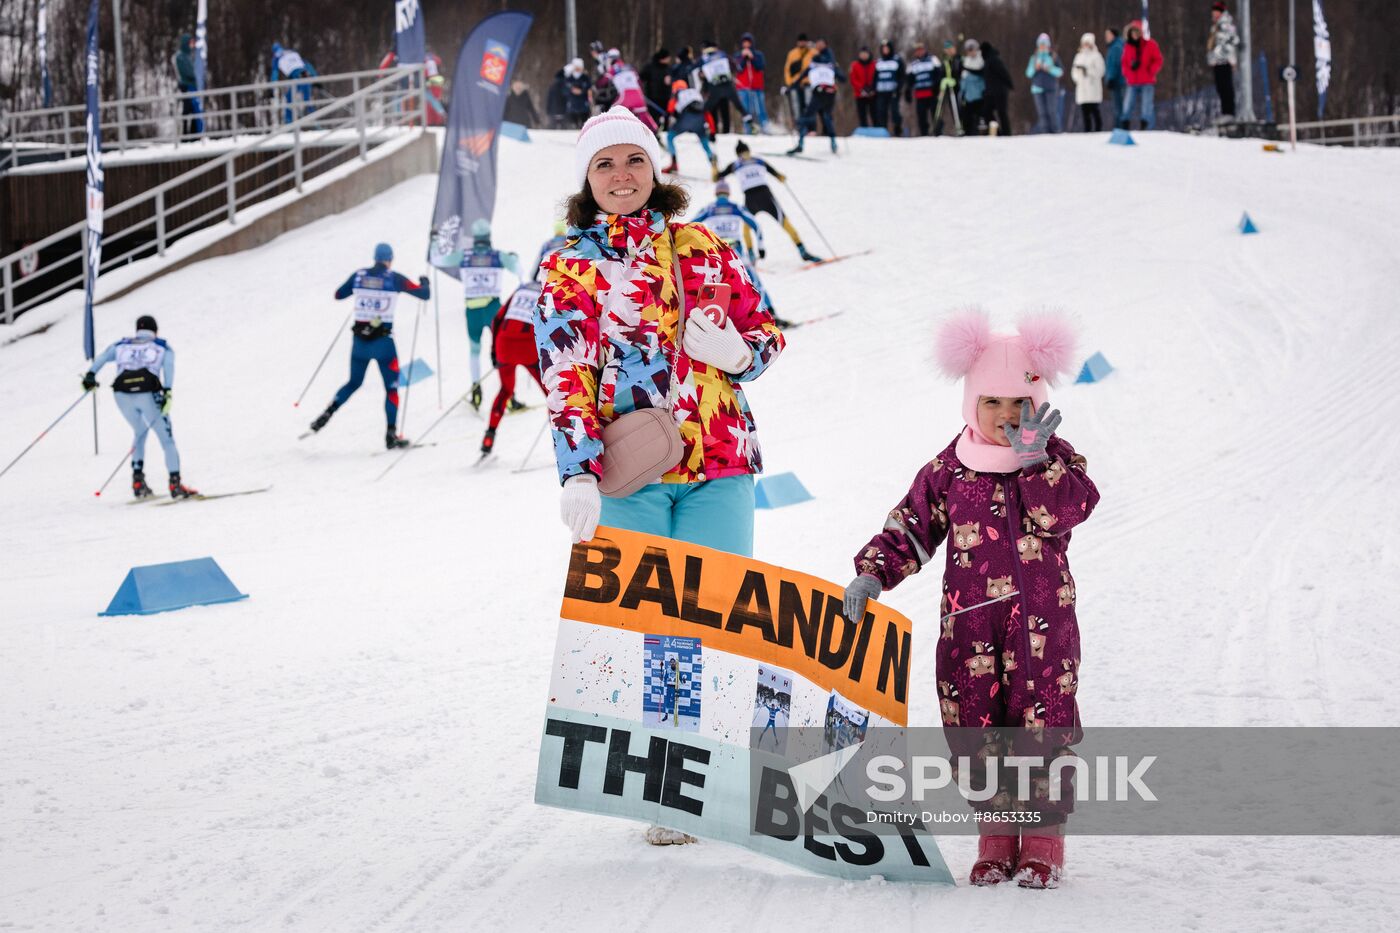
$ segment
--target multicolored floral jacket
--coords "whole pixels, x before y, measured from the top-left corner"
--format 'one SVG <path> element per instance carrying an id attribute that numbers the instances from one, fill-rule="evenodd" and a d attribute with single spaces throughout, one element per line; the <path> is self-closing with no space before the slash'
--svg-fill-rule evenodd
<path id="1" fill-rule="evenodd" d="M 569 228 L 567 244 L 543 261 L 544 284 L 536 311 L 535 331 L 560 480 L 587 473 L 601 475 L 602 428 L 616 417 L 640 408 L 666 408 L 673 370 L 680 381 L 673 413 L 685 448 L 680 464 L 661 478 L 665 483 L 691 483 L 762 471 L 755 422 L 738 383 L 752 380 L 768 368 L 784 347 L 784 339 L 744 269 L 742 259 L 701 224 L 667 223 L 661 214 L 648 210 L 638 215 L 602 215 L 588 229 Z M 687 308 L 694 309 L 702 284 L 723 282 L 731 288 L 729 315 L 753 352 L 746 370 L 733 375 L 690 359 L 676 345 L 678 310 L 672 273 L 671 236 L 679 256 Z"/>

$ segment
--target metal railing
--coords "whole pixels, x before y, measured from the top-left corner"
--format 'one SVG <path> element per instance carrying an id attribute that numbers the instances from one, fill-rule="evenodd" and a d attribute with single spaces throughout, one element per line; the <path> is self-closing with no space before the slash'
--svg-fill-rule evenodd
<path id="1" fill-rule="evenodd" d="M 370 149 L 424 123 L 427 89 L 422 66 L 395 69 L 364 85 L 203 164 L 103 211 L 103 252 L 99 273 L 149 255 L 164 255 L 169 244 L 184 235 L 218 223 L 236 223 L 240 209 L 290 190 L 301 192 L 308 176 L 357 157 L 366 161 Z M 83 283 L 87 232 L 85 219 L 0 258 L 0 318 L 9 325 L 16 315 Z M 66 240 L 75 240 L 75 249 L 47 262 L 41 272 L 18 274 L 27 260 Z M 29 283 L 40 275 L 47 276 L 41 288 Z M 19 290 L 29 291 L 21 300 Z"/>
<path id="2" fill-rule="evenodd" d="M 1307 142 L 1328 145 L 1391 145 L 1400 139 L 1400 114 L 1385 116 L 1338 119 L 1300 123 L 1296 124 L 1299 142 Z M 1333 129 L 1343 131 L 1343 135 L 1332 133 Z"/>
<path id="3" fill-rule="evenodd" d="M 106 151 L 120 151 L 154 145 L 179 146 L 197 141 L 226 139 L 248 134 L 270 132 L 322 104 L 358 92 L 363 86 L 386 77 L 386 71 L 372 70 L 206 89 L 200 92 L 185 92 L 100 102 L 99 111 Z M 48 159 L 82 155 L 85 145 L 86 107 L 81 104 L 11 112 L 0 117 L 0 172 L 12 168 L 27 156 Z M 200 112 L 189 112 L 197 105 Z"/>

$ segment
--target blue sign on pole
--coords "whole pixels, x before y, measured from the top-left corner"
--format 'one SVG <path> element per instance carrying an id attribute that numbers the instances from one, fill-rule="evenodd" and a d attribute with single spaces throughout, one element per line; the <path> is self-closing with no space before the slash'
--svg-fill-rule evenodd
<path id="1" fill-rule="evenodd" d="M 420 0 L 394 0 L 396 33 L 395 34 L 395 48 L 397 63 L 401 65 L 423 63 L 426 57 L 425 29 Z"/>
<path id="2" fill-rule="evenodd" d="M 463 44 L 457 60 L 429 246 L 429 260 L 435 267 L 457 269 L 465 249 L 470 247 L 470 227 L 475 220 L 493 218 L 496 190 L 496 149 L 510 78 L 533 19 L 529 14 L 511 11 L 488 16 L 474 29 Z"/>

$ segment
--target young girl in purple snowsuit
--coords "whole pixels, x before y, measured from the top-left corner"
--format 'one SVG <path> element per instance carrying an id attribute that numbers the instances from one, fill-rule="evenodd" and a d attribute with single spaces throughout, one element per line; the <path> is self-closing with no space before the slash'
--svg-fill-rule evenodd
<path id="1" fill-rule="evenodd" d="M 1053 314 L 1023 318 L 1015 334 L 993 334 L 986 314 L 971 310 L 947 320 L 937 336 L 939 368 L 964 382 L 963 430 L 939 455 L 919 471 L 906 497 L 890 512 L 883 529 L 854 558 L 858 577 L 846 588 L 846 615 L 860 620 L 867 601 L 928 565 L 941 541 L 948 541 L 937 655 L 939 706 L 954 763 L 965 755 L 979 773 L 968 782 L 973 789 L 985 788 L 986 759 L 1009 754 L 1039 756 L 1047 763 L 1082 738 L 1075 698 L 1080 657 L 1074 583 L 1066 557 L 1072 530 L 1091 514 L 1100 495 L 1085 471 L 1085 459 L 1054 432 L 1062 418 L 1048 407 L 1048 384 L 1067 371 L 1074 358 L 1072 329 Z M 1066 779 L 1058 801 L 1050 801 L 1046 768 L 1030 770 L 1030 800 L 1012 800 L 1017 771 L 1000 761 L 997 795 L 973 806 L 980 811 L 978 858 L 969 877 L 972 884 L 997 884 L 1014 878 L 1024 887 L 1055 887 L 1063 868 L 1063 825 L 1073 803 L 1073 787 Z"/>

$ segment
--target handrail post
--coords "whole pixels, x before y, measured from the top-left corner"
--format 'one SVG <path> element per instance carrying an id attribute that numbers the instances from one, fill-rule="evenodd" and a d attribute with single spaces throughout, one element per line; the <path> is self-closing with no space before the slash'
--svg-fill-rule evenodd
<path id="1" fill-rule="evenodd" d="M 425 133 L 428 126 L 428 121 L 429 93 L 427 75 L 427 65 L 426 61 L 419 66 L 418 76 L 420 87 L 420 101 L 421 127 Z"/>
<path id="2" fill-rule="evenodd" d="M 364 103 L 363 97 L 356 96 L 355 101 L 355 111 L 358 135 L 359 137 L 359 153 L 362 161 L 367 161 L 367 149 Z"/>
<path id="3" fill-rule="evenodd" d="M 0 281 L 3 285 L 5 323 L 8 325 L 13 323 L 14 305 L 12 283 L 12 263 L 8 260 L 2 260 L 0 264 Z"/>
<path id="4" fill-rule="evenodd" d="M 228 222 L 232 224 L 236 222 L 236 183 L 235 179 L 236 173 L 235 167 L 236 157 L 231 156 L 226 163 L 226 190 Z"/>
<path id="5" fill-rule="evenodd" d="M 155 214 L 158 256 L 164 256 L 166 247 L 165 239 L 166 235 L 165 204 L 164 189 L 156 191 Z"/>
<path id="6" fill-rule="evenodd" d="M 303 162 L 301 128 L 298 123 L 294 128 L 293 151 L 293 159 L 295 186 L 297 193 L 303 192 Z"/>

